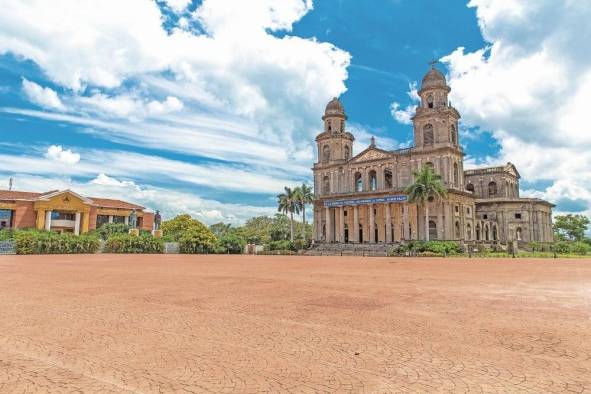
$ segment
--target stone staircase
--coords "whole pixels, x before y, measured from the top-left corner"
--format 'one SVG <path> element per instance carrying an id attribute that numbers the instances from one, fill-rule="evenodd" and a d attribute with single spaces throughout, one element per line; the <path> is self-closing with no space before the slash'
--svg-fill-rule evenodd
<path id="1" fill-rule="evenodd" d="M 388 256 L 388 251 L 395 245 L 391 244 L 348 244 L 326 243 L 317 243 L 308 249 L 304 254 L 311 256 L 370 256 L 383 257 Z"/>

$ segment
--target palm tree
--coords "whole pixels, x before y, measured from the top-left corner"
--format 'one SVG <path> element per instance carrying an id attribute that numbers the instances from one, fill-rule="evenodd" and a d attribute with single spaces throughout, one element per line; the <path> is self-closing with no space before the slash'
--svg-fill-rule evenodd
<path id="1" fill-rule="evenodd" d="M 292 243 L 294 239 L 294 228 L 293 215 L 294 213 L 299 214 L 299 208 L 295 193 L 292 189 L 288 187 L 284 187 L 284 193 L 277 195 L 278 203 L 278 211 L 286 214 L 289 213 L 290 215 L 290 239 Z"/>
<path id="2" fill-rule="evenodd" d="M 447 196 L 447 190 L 441 180 L 441 176 L 436 174 L 431 167 L 427 165 L 422 168 L 419 172 L 413 172 L 414 179 L 414 183 L 407 187 L 405 191 L 409 198 L 409 202 L 424 206 L 425 211 L 425 240 L 429 242 L 429 211 L 428 202 L 435 200 L 440 200 Z"/>
<path id="3" fill-rule="evenodd" d="M 298 206 L 302 213 L 302 221 L 303 225 L 302 232 L 302 239 L 305 240 L 306 238 L 305 234 L 306 232 L 306 219 L 305 212 L 307 204 L 311 204 L 313 201 L 313 195 L 312 188 L 304 183 L 300 186 L 295 188 L 296 199 L 298 204 Z"/>

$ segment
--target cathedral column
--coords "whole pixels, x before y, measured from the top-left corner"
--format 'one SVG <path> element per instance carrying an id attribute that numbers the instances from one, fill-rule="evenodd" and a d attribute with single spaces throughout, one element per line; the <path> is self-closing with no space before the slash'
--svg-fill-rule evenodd
<path id="1" fill-rule="evenodd" d="M 372 243 L 376 243 L 377 241 L 375 238 L 375 220 L 374 213 L 373 204 L 369 204 L 368 206 L 369 214 L 369 242 Z"/>
<path id="2" fill-rule="evenodd" d="M 339 208 L 339 241 L 340 243 L 344 243 L 345 242 L 344 229 L 344 207 L 342 206 L 340 207 Z"/>
<path id="3" fill-rule="evenodd" d="M 385 223 L 386 228 L 385 237 L 385 242 L 387 243 L 391 243 L 392 241 L 392 225 L 391 216 L 390 205 L 391 204 L 388 203 L 384 204 L 385 213 L 386 225 Z"/>
<path id="4" fill-rule="evenodd" d="M 353 208 L 353 225 L 352 234 L 350 231 L 350 236 L 352 235 L 353 242 L 355 243 L 359 243 L 359 220 L 358 207 L 356 204 Z"/>
<path id="5" fill-rule="evenodd" d="M 410 239 L 409 226 L 408 204 L 405 203 L 402 208 L 403 212 L 403 233 L 402 235 L 403 239 L 408 240 Z"/>
<path id="6" fill-rule="evenodd" d="M 331 212 L 329 206 L 325 208 L 326 238 L 326 242 L 331 242 L 333 241 L 332 234 L 332 223 Z"/>

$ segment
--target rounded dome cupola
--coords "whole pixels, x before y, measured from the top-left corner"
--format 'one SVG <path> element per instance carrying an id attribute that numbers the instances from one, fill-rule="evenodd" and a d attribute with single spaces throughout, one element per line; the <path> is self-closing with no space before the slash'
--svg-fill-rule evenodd
<path id="1" fill-rule="evenodd" d="M 438 70 L 433 66 L 430 69 L 423 78 L 421 87 L 422 89 L 434 87 L 447 87 L 445 76 Z"/>
<path id="2" fill-rule="evenodd" d="M 327 105 L 325 111 L 325 116 L 338 115 L 345 115 L 344 107 L 338 98 L 334 97 Z"/>

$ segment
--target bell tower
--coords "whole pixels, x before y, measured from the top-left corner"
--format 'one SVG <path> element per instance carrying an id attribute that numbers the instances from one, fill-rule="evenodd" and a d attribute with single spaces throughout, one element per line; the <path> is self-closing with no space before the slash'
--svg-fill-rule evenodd
<path id="1" fill-rule="evenodd" d="M 428 149 L 445 146 L 459 149 L 458 128 L 458 122 L 461 115 L 449 103 L 448 96 L 451 89 L 447 84 L 444 75 L 435 68 L 435 63 L 432 61 L 430 69 L 423 78 L 421 88 L 418 93 L 421 99 L 420 104 L 413 119 L 414 129 L 414 140 L 416 148 Z"/>
<path id="2" fill-rule="evenodd" d="M 323 165 L 345 163 L 353 156 L 352 149 L 354 138 L 352 134 L 346 131 L 346 123 L 347 117 L 345 113 L 344 108 L 339 99 L 335 97 L 327 104 L 324 115 L 322 119 L 324 123 L 324 131 L 316 137 L 318 152 L 318 158 L 317 165 Z"/>

